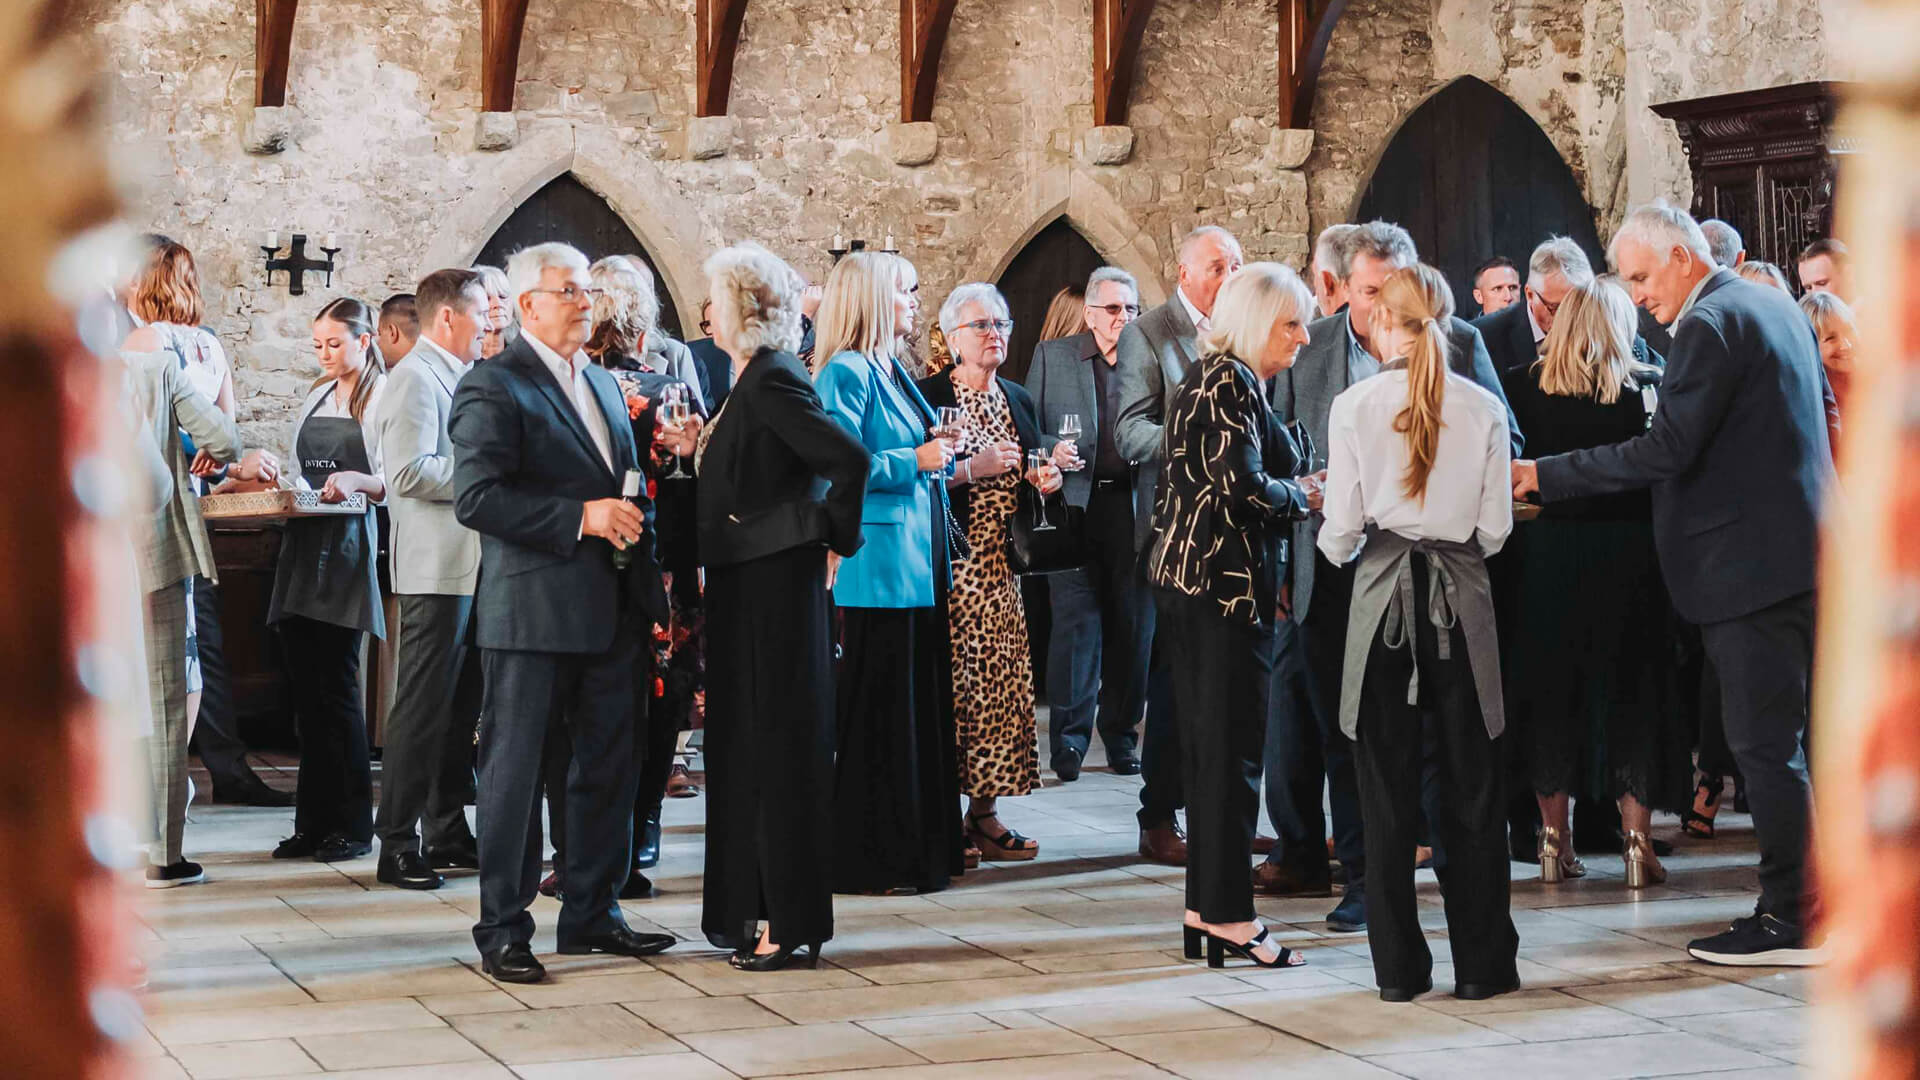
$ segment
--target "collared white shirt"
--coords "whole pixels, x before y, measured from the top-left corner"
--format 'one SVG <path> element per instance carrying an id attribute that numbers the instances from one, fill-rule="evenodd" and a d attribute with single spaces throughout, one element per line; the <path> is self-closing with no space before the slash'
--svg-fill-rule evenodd
<path id="1" fill-rule="evenodd" d="M 567 394 L 587 429 L 609 471 L 619 475 L 613 464 L 609 427 L 606 418 L 599 406 L 584 373 L 591 362 L 583 351 L 577 351 L 571 361 L 566 360 L 532 334 L 524 334 L 525 338 Z"/>
<path id="2" fill-rule="evenodd" d="M 1201 334 L 1207 333 L 1211 327 L 1210 317 L 1201 313 L 1185 294 L 1183 289 L 1176 287 L 1176 295 L 1196 329 Z"/>
<path id="3" fill-rule="evenodd" d="M 1696 304 L 1706 284 L 1718 271 L 1717 270 L 1708 273 L 1699 280 L 1690 292 L 1686 300 L 1683 304 L 1672 325 L 1677 327 L 1678 322 L 1686 316 Z"/>
<path id="4" fill-rule="evenodd" d="M 1406 405 L 1407 372 L 1398 365 L 1339 394 L 1332 404 L 1329 422 L 1329 470 L 1318 547 L 1337 565 L 1351 560 L 1363 545 L 1365 528 L 1371 524 L 1415 540 L 1477 541 L 1482 553 L 1496 553 L 1512 529 L 1511 453 L 1505 406 L 1484 388 L 1450 371 L 1446 375 L 1439 441 L 1423 501 L 1405 496 L 1402 482 L 1410 458 L 1405 435 L 1394 430 L 1394 420 Z"/>
<path id="5" fill-rule="evenodd" d="M 1530 304 L 1524 297 L 1520 302 L 1525 308 L 1533 340 L 1537 349 L 1547 336 L 1547 332 L 1541 328 L 1535 317 Z"/>

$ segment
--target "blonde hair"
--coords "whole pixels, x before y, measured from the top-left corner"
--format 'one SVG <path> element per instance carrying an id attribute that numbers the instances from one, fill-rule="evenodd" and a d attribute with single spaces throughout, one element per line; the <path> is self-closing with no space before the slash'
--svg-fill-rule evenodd
<path id="1" fill-rule="evenodd" d="M 1793 296 L 1793 289 L 1787 277 L 1780 267 L 1773 263 L 1759 260 L 1748 260 L 1732 268 L 1734 272 L 1744 279 L 1776 288 L 1789 296 Z"/>
<path id="2" fill-rule="evenodd" d="M 806 282 L 789 265 L 758 244 L 748 242 L 718 251 L 703 267 L 709 279 L 713 325 L 726 331 L 734 350 L 750 358 L 762 348 L 789 353 L 797 351 L 802 338 L 800 299 Z"/>
<path id="3" fill-rule="evenodd" d="M 1211 317 L 1211 328 L 1199 343 L 1202 356 L 1230 355 L 1251 366 L 1263 356 L 1274 324 L 1284 316 L 1306 324 L 1315 312 L 1313 296 L 1294 270 L 1280 263 L 1256 262 L 1247 264 L 1230 276 L 1220 289 Z"/>
<path id="4" fill-rule="evenodd" d="M 1637 318 L 1632 301 L 1626 290 L 1610 277 L 1601 277 L 1589 284 L 1573 287 L 1559 309 L 1545 343 L 1544 356 L 1536 362 L 1540 391 L 1549 395 L 1588 398 L 1602 405 L 1618 402 L 1622 390 L 1637 390 L 1640 379 L 1654 370 L 1634 357 L 1634 342 L 1637 335 Z"/>
<path id="5" fill-rule="evenodd" d="M 1822 291 L 1808 293 L 1799 299 L 1798 304 L 1810 320 L 1817 335 L 1824 336 L 1836 321 L 1840 322 L 1850 336 L 1858 337 L 1857 323 L 1851 307 L 1836 294 Z"/>
<path id="6" fill-rule="evenodd" d="M 844 256 L 833 268 L 824 284 L 822 299 L 815 320 L 816 336 L 811 368 L 816 372 L 839 353 L 850 351 L 874 358 L 891 354 L 895 344 L 896 328 L 894 301 L 900 271 L 893 256 L 884 253 L 860 251 Z"/>
<path id="7" fill-rule="evenodd" d="M 1085 316 L 1086 291 L 1081 287 L 1076 285 L 1068 285 L 1059 290 L 1050 301 L 1038 340 L 1049 341 L 1071 336 L 1087 331 Z"/>
<path id="8" fill-rule="evenodd" d="M 154 244 L 145 263 L 134 280 L 129 295 L 129 309 L 134 315 L 147 322 L 197 327 L 204 321 L 204 305 L 194 259 L 186 247 L 170 239 Z"/>
<path id="9" fill-rule="evenodd" d="M 656 328 L 659 306 L 650 274 L 625 256 L 607 256 L 594 263 L 589 272 L 592 285 L 603 291 L 594 299 L 592 311 L 593 332 L 585 347 L 590 356 L 603 360 L 611 355 L 625 356 L 635 353 L 646 336 Z"/>
<path id="10" fill-rule="evenodd" d="M 1409 497 L 1424 501 L 1428 480 L 1437 456 L 1448 367 L 1447 323 L 1454 309 L 1454 299 L 1445 277 L 1436 269 L 1422 262 L 1392 272 L 1382 284 L 1372 315 L 1374 341 L 1385 328 L 1398 328 L 1414 335 L 1414 342 L 1406 357 L 1407 383 L 1407 405 L 1394 417 L 1393 429 L 1406 437 L 1409 460 L 1403 479 L 1403 493 Z"/>

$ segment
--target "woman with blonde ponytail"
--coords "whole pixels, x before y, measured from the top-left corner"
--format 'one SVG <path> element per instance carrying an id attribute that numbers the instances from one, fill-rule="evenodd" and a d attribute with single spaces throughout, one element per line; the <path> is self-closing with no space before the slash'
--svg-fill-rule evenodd
<path id="1" fill-rule="evenodd" d="M 1446 332 L 1454 302 L 1445 278 L 1431 266 L 1417 265 L 1394 271 L 1381 286 L 1371 313 L 1369 344 L 1383 360 L 1383 371 L 1340 394 L 1332 403 L 1321 551 L 1338 566 L 1357 559 L 1340 700 L 1340 727 L 1354 741 L 1369 877 L 1369 942 L 1382 1000 L 1408 1001 L 1431 988 L 1432 959 L 1417 914 L 1413 880 L 1425 739 L 1432 739 L 1439 783 L 1429 823 L 1448 854 L 1445 900 L 1457 998 L 1480 999 L 1517 989 L 1517 936 L 1510 915 L 1500 740 L 1504 721 L 1493 604 L 1484 558 L 1500 549 L 1512 527 L 1509 430 L 1505 402 L 1450 368 Z"/>

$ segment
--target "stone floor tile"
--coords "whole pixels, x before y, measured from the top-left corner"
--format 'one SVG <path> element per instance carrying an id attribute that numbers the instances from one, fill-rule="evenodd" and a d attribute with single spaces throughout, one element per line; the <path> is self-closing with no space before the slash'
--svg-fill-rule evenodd
<path id="1" fill-rule="evenodd" d="M 734 1074 L 696 1053 L 678 1053 L 546 1064 L 515 1066 L 513 1072 L 523 1080 L 732 1080 Z"/>
<path id="2" fill-rule="evenodd" d="M 1741 1070 L 1742 1080 L 1748 1075 L 1743 1070 L 1778 1065 L 1780 1061 L 1688 1034 L 1675 1033 L 1528 1043 L 1427 1052 L 1391 1054 L 1373 1059 L 1377 1064 L 1415 1080 L 1482 1080 L 1490 1076 L 1521 1077 L 1548 1076 L 1558 1080 L 1619 1080 L 1631 1077 L 1665 1076 L 1682 1073 Z"/>
<path id="3" fill-rule="evenodd" d="M 811 1074 L 807 1080 L 977 1080 L 985 1074 L 996 1080 L 1145 1080 L 1149 1078 L 1164 1078 L 1174 1075 L 1141 1060 L 1115 1052 L 1000 1060 L 989 1063 L 971 1062 L 883 1068 Z"/>
<path id="4" fill-rule="evenodd" d="M 955 910 L 943 908 L 907 914 L 907 918 L 928 928 L 942 933 L 964 937 L 973 934 L 1000 934 L 1024 931 L 1057 932 L 1075 924 L 1043 915 L 1022 907 L 1000 907 L 971 910 Z"/>
<path id="5" fill-rule="evenodd" d="M 756 1001 L 798 1024 L 923 1015 L 965 1011 L 1024 1010 L 1101 1002 L 1233 994 L 1247 988 L 1229 977 L 1200 968 L 1177 972 L 1165 971 L 1036 975 L 1022 977 L 805 992 L 762 993 L 754 995 Z"/>
<path id="6" fill-rule="evenodd" d="M 1031 970 L 1019 964 L 955 939 L 947 938 L 944 944 L 868 951 L 850 954 L 838 951 L 833 954 L 834 965 L 857 974 L 871 982 L 883 985 L 1011 976 L 1028 974 Z"/>
<path id="7" fill-rule="evenodd" d="M 1035 1057 L 1051 1055 L 1100 1052 L 1101 1044 L 1064 1029 L 1048 1026 L 1022 1029 L 1001 1029 L 984 1032 L 959 1032 L 891 1037 L 892 1041 L 930 1061 L 940 1063 Z"/>
<path id="8" fill-rule="evenodd" d="M 1032 956 L 1020 961 L 1021 965 L 1035 972 L 1046 974 L 1056 974 L 1080 972 L 1133 971 L 1184 967 L 1187 963 L 1179 950 L 1136 950 L 1094 953 L 1083 955 L 1048 955 Z"/>
<path id="9" fill-rule="evenodd" d="M 917 1064 L 925 1060 L 851 1023 L 826 1023 L 747 1030 L 693 1033 L 682 1036 L 687 1045 L 739 1076 L 750 1077 Z"/>
<path id="10" fill-rule="evenodd" d="M 1529 987 L 1523 981 L 1523 989 L 1496 997 L 1475 1001 L 1462 1000 L 1439 992 L 1422 996 L 1417 1002 L 1423 1007 L 1450 1015 L 1469 1017 L 1500 1012 L 1528 1012 L 1582 1007 L 1590 1004 L 1557 988 Z"/>
<path id="11" fill-rule="evenodd" d="M 342 1033 L 442 1027 L 446 1023 L 411 999 L 387 999 L 181 1013 L 150 1018 L 148 1026 L 158 1040 L 169 1047 L 220 1042 Z"/>
<path id="12" fill-rule="evenodd" d="M 1358 1059 L 1269 1028 L 1255 1025 L 1243 1028 L 1151 1034 L 1103 1036 L 1100 1042 L 1191 1080 L 1218 1080 L 1295 1075 L 1334 1080 L 1383 1080 L 1391 1074 Z"/>
<path id="13" fill-rule="evenodd" d="M 669 975 L 650 970 L 609 974 L 584 974 L 550 978 L 544 983 L 528 985 L 500 984 L 502 990 L 532 1008 L 539 1009 L 591 1004 L 614 1004 L 632 1001 L 696 998 L 703 996 L 700 991 Z"/>
<path id="14" fill-rule="evenodd" d="M 504 1065 L 489 1061 L 353 1070 L 323 1074 L 327 1080 L 514 1080 L 514 1074 Z"/>
<path id="15" fill-rule="evenodd" d="M 1547 966 L 1579 974 L 1588 974 L 1689 960 L 1683 948 L 1662 945 L 1635 938 L 1622 936 L 1616 940 L 1533 947 L 1522 941 L 1519 957 Z"/>
<path id="16" fill-rule="evenodd" d="M 599 1004 L 550 1009 L 457 1016 L 448 1021 L 457 1031 L 499 1061 L 512 1065 L 676 1053 L 685 1049 L 680 1043 L 616 1004 Z"/>
<path id="17" fill-rule="evenodd" d="M 1312 995 L 1272 992 L 1213 999 L 1213 1003 L 1261 1023 L 1348 1055 L 1361 1056 L 1481 1046 L 1513 1042 L 1513 1038 L 1466 1021 L 1412 1005 L 1383 1003 L 1375 994 L 1357 990 L 1351 993 Z"/>
<path id="18" fill-rule="evenodd" d="M 1569 993 L 1587 1000 L 1645 1017 L 1659 1018 L 1753 1010 L 1777 1009 L 1796 1004 L 1794 1000 L 1722 980 L 1701 977 L 1612 984 L 1570 988 Z"/>
<path id="19" fill-rule="evenodd" d="M 1668 1018 L 1662 1022 L 1667 1026 L 1717 1040 L 1731 1045 L 1791 1061 L 1803 1061 L 1808 1059 L 1812 1009 L 1798 1005 L 1783 1009 L 1747 1011 Z"/>
<path id="20" fill-rule="evenodd" d="M 143 1080 L 191 1080 L 190 1075 L 181 1065 L 172 1058 L 164 1056 L 144 1059 L 137 1063 L 136 1072 Z"/>
<path id="21" fill-rule="evenodd" d="M 1470 1014 L 1464 1017 L 1473 1023 L 1525 1041 L 1546 1042 L 1605 1037 L 1654 1034 L 1673 1030 L 1653 1020 L 1597 1005 L 1577 1005 L 1534 1010 L 1496 1011 Z"/>
<path id="22" fill-rule="evenodd" d="M 635 1001 L 622 1002 L 623 1006 L 655 1027 L 672 1035 L 696 1032 L 779 1026 L 787 1025 L 787 1021 L 743 996 Z"/>
<path id="23" fill-rule="evenodd" d="M 891 1039 L 907 1037 L 1002 1031 L 1004 1026 L 981 1014 L 971 1012 L 890 1019 L 860 1021 L 859 1026 L 875 1034 Z"/>
<path id="24" fill-rule="evenodd" d="M 442 1017 L 523 1010 L 526 1006 L 505 992 L 494 988 L 479 992 L 432 995 L 424 995 L 417 997 L 421 1004 L 436 1014 Z"/>
<path id="25" fill-rule="evenodd" d="M 297 983 L 269 964 L 249 964 L 201 968 L 179 968 L 151 971 L 146 1003 L 150 1011 L 157 1014 L 174 1014 L 199 1010 L 305 1004 L 314 1000 Z"/>
<path id="26" fill-rule="evenodd" d="M 173 1056 L 194 1080 L 251 1080 L 256 1077 L 287 1076 L 321 1072 L 321 1066 L 292 1039 L 267 1039 L 258 1041 L 214 1043 L 179 1047 Z"/>
<path id="27" fill-rule="evenodd" d="M 451 959 L 440 959 L 428 962 L 391 961 L 377 965 L 317 968 L 299 971 L 292 977 L 314 1000 L 325 1001 L 478 993 L 490 990 L 493 984 L 470 968 Z"/>
<path id="28" fill-rule="evenodd" d="M 303 1049 L 329 1071 L 339 1071 L 489 1060 L 480 1049 L 450 1028 L 402 1032 L 364 1032 L 338 1035 L 304 1036 L 296 1040 Z"/>
<path id="29" fill-rule="evenodd" d="M 665 954 L 649 959 L 653 966 L 710 996 L 734 996 L 767 992 L 827 990 L 870 987 L 875 984 L 855 973 L 833 966 L 832 942 L 823 949 L 823 965 L 816 969 L 797 968 L 776 972 L 745 972 L 730 968 L 725 950 Z"/>

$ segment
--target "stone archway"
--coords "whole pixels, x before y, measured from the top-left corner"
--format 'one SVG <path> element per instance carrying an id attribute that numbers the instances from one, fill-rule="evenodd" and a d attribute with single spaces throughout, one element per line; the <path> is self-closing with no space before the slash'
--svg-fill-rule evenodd
<path id="1" fill-rule="evenodd" d="M 1162 276 L 1165 260 L 1151 238 L 1096 179 L 1077 170 L 1065 169 L 1041 174 L 1022 199 L 987 221 L 976 249 L 980 253 L 966 280 L 998 281 L 1012 262 L 1046 228 L 1062 218 L 1090 242 L 1106 261 L 1133 274 L 1138 281 L 1143 305 L 1157 305 L 1167 298 Z"/>

